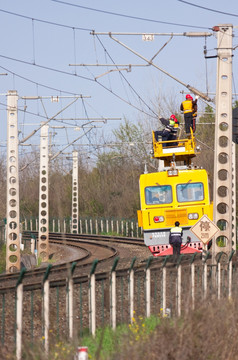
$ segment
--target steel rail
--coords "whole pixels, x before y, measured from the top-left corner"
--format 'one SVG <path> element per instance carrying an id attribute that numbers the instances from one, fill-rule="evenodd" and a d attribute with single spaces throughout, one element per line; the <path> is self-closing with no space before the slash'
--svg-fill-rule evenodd
<path id="1" fill-rule="evenodd" d="M 51 232 L 49 240 L 50 242 L 64 246 L 71 246 L 86 252 L 85 255 L 73 260 L 64 262 L 60 264 L 53 265 L 51 271 L 51 278 L 57 274 L 59 278 L 61 275 L 64 279 L 66 275 L 64 273 L 68 271 L 69 267 L 72 262 L 77 262 L 77 268 L 84 268 L 91 264 L 95 257 L 92 253 L 93 252 L 86 249 L 81 245 L 87 245 L 87 247 L 91 247 L 93 249 L 101 248 L 105 249 L 105 255 L 101 256 L 98 260 L 98 262 L 103 262 L 115 257 L 118 254 L 116 249 L 106 244 L 97 243 L 89 241 L 90 237 L 84 240 L 68 238 L 64 236 L 65 234 L 55 234 L 53 237 Z M 4 274 L 0 275 L 0 292 L 12 289 L 15 285 L 8 284 L 10 283 L 8 282 L 15 283 L 19 276 L 19 272 Z M 47 267 L 45 265 L 44 267 L 36 268 L 32 270 L 28 270 L 25 274 L 25 281 L 28 282 L 29 280 L 36 279 L 43 276 Z M 34 232 L 30 232 L 24 235 L 24 237 L 29 239 Z M 7 286 L 4 285 L 7 281 Z M 74 234 L 74 237 L 78 234 Z M 32 284 L 35 284 L 33 280 Z M 62 237 L 60 239 L 59 235 Z"/>

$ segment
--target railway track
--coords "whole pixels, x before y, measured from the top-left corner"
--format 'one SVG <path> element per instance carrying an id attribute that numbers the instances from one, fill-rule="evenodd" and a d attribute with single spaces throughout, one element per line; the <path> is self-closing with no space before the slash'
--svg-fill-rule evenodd
<path id="1" fill-rule="evenodd" d="M 75 272 L 75 276 L 87 276 L 92 265 L 93 261 L 97 260 L 97 262 L 104 269 L 111 264 L 114 258 L 119 255 L 118 246 L 120 246 L 125 252 L 124 246 L 140 247 L 146 249 L 142 239 L 129 238 L 125 237 L 95 235 L 75 234 L 49 233 L 49 243 L 74 248 L 77 252 L 78 255 L 74 256 L 73 260 L 64 260 L 59 263 L 61 264 L 52 264 L 50 271 L 50 280 L 53 281 L 65 282 L 73 262 L 77 264 Z M 43 263 L 41 266 L 27 271 L 24 276 L 24 286 L 37 288 L 42 286 L 42 280 L 46 271 L 46 268 L 49 263 Z M 14 273 L 0 275 L 0 291 L 12 290 L 15 286 L 16 282 L 19 277 L 19 272 Z M 23 238 L 29 246 L 31 238 L 33 234 L 37 239 L 38 233 L 36 232 L 28 231 L 23 233 Z M 131 250 L 131 257 L 133 257 L 133 250 Z"/>
<path id="2" fill-rule="evenodd" d="M 52 242 L 57 242 L 59 243 L 67 240 L 67 241 L 71 240 L 74 243 L 83 240 L 90 240 L 90 242 L 95 241 L 99 242 L 100 241 L 113 243 L 117 243 L 132 244 L 145 247 L 143 239 L 133 238 L 118 236 L 99 235 L 91 234 L 76 234 L 68 233 L 64 234 L 54 233 L 49 233 L 49 241 Z M 29 239 L 31 235 L 32 234 L 37 235 L 37 232 L 24 232 L 23 236 Z"/>
<path id="3" fill-rule="evenodd" d="M 144 268 L 146 263 L 150 257 L 150 253 L 144 243 L 143 239 L 103 235 L 96 235 L 74 234 L 68 233 L 64 234 L 60 233 L 49 233 L 49 241 L 52 245 L 69 247 L 75 249 L 76 255 L 71 259 L 66 259 L 56 264 L 51 264 L 49 278 L 51 283 L 64 286 L 72 265 L 72 263 L 76 263 L 74 274 L 74 282 L 81 281 L 84 277 L 86 282 L 93 262 L 97 260 L 97 272 L 104 273 L 110 271 L 115 258 L 120 256 L 120 261 L 117 269 L 129 268 L 133 257 L 137 257 L 137 269 Z M 42 283 L 49 261 L 38 267 L 26 271 L 24 275 L 24 289 L 41 289 Z M 5 274 L 0 275 L 0 293 L 14 288 L 19 277 L 19 272 L 15 273 Z M 23 233 L 23 238 L 30 246 L 30 240 L 33 234 L 37 239 L 38 233 L 29 231 Z M 153 258 L 153 267 L 161 267 L 164 260 L 164 256 L 159 258 Z M 191 256 L 183 256 L 183 264 L 188 265 L 191 260 Z M 172 263 L 168 266 L 177 266 Z M 198 262 L 201 261 L 199 256 Z M 167 263 L 171 262 L 170 258 Z"/>

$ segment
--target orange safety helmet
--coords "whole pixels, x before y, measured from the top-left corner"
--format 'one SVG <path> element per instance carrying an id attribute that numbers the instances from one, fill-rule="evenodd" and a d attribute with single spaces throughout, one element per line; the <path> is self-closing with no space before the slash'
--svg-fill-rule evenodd
<path id="1" fill-rule="evenodd" d="M 193 100 L 192 96 L 189 94 L 186 95 L 186 100 Z"/>

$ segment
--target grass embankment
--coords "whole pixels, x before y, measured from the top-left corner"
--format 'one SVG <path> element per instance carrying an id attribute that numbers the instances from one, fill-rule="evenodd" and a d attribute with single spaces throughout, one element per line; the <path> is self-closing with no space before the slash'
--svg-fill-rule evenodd
<path id="1" fill-rule="evenodd" d="M 75 352 L 76 346 L 88 346 L 89 352 L 89 359 L 96 360 L 158 360 L 238 360 L 238 322 L 237 301 L 228 301 L 226 298 L 224 301 L 204 302 L 202 305 L 198 304 L 196 310 L 190 311 L 179 319 L 172 319 L 156 317 L 152 317 L 148 319 L 134 319 L 133 324 L 128 326 L 119 326 L 115 332 L 110 328 L 98 329 L 95 338 L 89 337 L 84 337 L 80 342 L 75 345 L 59 342 L 54 345 L 51 350 L 48 359 L 54 360 L 72 359 Z M 42 360 L 46 358 L 38 346 L 30 355 L 29 346 L 27 351 L 24 355 L 23 359 L 31 360 L 36 359 Z"/>
<path id="2" fill-rule="evenodd" d="M 95 337 L 89 336 L 85 336 L 76 343 L 72 344 L 60 341 L 55 342 L 54 346 L 51 346 L 49 357 L 47 358 L 42 351 L 42 346 L 45 338 L 42 338 L 37 345 L 24 347 L 23 355 L 22 359 L 33 360 L 44 360 L 48 359 L 52 360 L 64 360 L 73 359 L 73 358 L 78 346 L 84 346 L 88 347 L 88 358 L 93 360 L 96 359 L 112 359 L 117 354 L 121 354 L 125 345 L 128 340 L 131 347 L 136 342 L 144 341 L 154 331 L 160 320 L 160 317 L 153 316 L 146 319 L 140 317 L 136 320 L 134 317 L 132 325 L 119 325 L 114 332 L 110 326 L 102 329 L 97 329 Z M 53 333 L 50 330 L 50 340 L 51 344 L 55 341 Z"/>

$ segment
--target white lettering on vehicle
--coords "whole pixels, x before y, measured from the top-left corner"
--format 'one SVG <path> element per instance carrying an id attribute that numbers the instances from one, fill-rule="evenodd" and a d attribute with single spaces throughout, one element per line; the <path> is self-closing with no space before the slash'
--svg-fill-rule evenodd
<path id="1" fill-rule="evenodd" d="M 158 238 L 165 237 L 166 236 L 166 232 L 158 232 L 156 233 L 152 233 L 152 238 Z"/>

